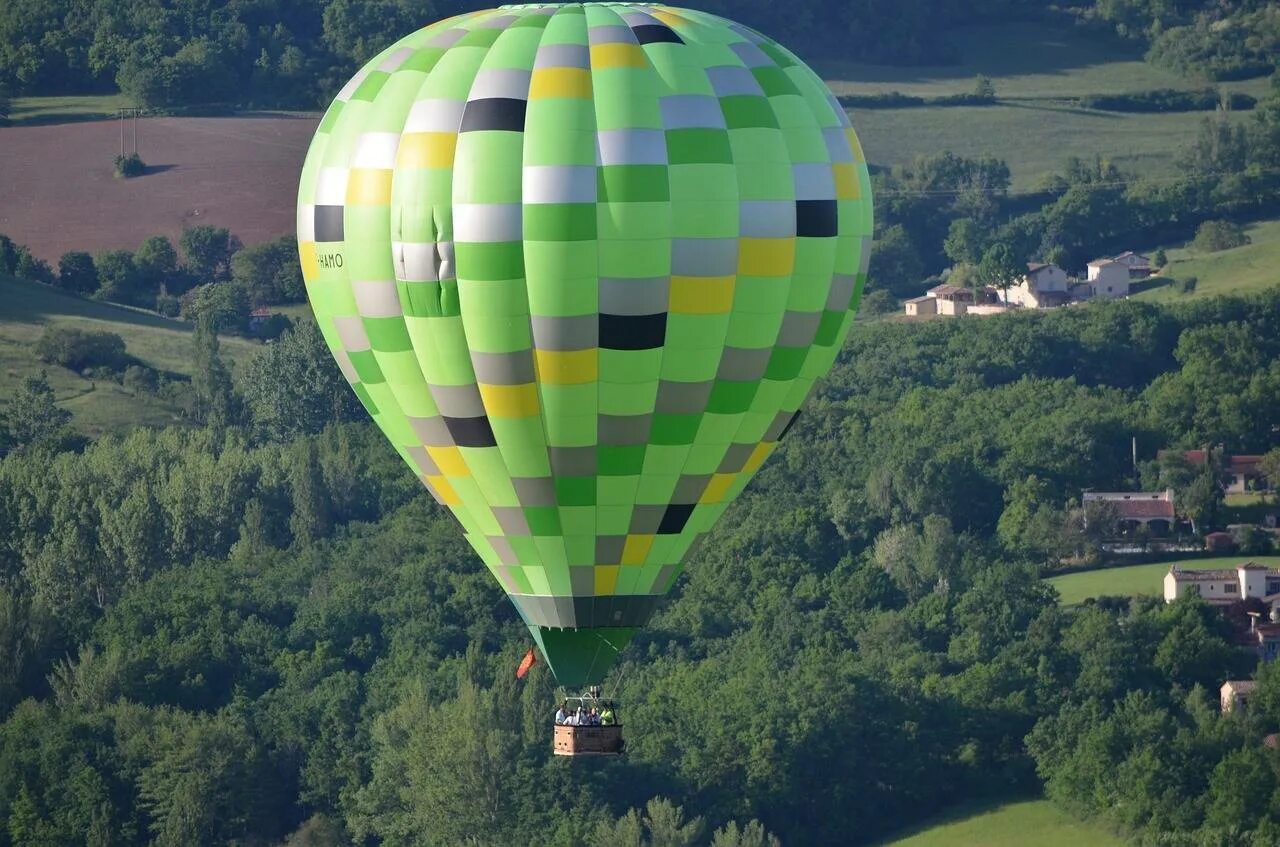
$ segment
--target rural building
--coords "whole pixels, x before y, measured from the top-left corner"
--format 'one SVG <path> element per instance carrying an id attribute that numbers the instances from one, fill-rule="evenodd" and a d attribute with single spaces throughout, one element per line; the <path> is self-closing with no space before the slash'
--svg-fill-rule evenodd
<path id="1" fill-rule="evenodd" d="M 1261 455 L 1242 454 L 1225 456 L 1222 460 L 1223 488 L 1226 493 L 1244 493 L 1250 491 L 1271 491 L 1272 483 L 1264 477 L 1260 470 Z M 1192 467 L 1203 468 L 1210 459 L 1209 451 L 1205 449 L 1177 451 L 1160 450 L 1156 453 L 1159 460 L 1171 455 L 1180 455 Z"/>
<path id="2" fill-rule="evenodd" d="M 1097 492 L 1087 491 L 1083 493 L 1083 502 L 1087 508 L 1089 503 L 1108 503 L 1114 508 L 1121 530 L 1126 534 L 1144 525 L 1157 535 L 1167 534 L 1173 529 L 1175 518 L 1174 498 L 1172 488 L 1161 492 Z"/>
<path id="3" fill-rule="evenodd" d="M 909 299 L 904 302 L 905 314 L 909 316 L 935 316 L 937 313 L 937 308 L 938 300 L 931 296 L 926 295 Z"/>
<path id="4" fill-rule="evenodd" d="M 966 313 L 968 306 L 975 301 L 973 290 L 944 283 L 928 290 L 927 295 L 936 300 L 936 313 L 940 315 L 962 315 Z"/>
<path id="5" fill-rule="evenodd" d="M 1266 662 L 1275 661 L 1280 655 L 1280 623 L 1258 623 L 1251 634 L 1252 639 L 1256 645 L 1257 654 L 1260 660 Z"/>
<path id="6" fill-rule="evenodd" d="M 1150 260 L 1147 256 L 1131 251 L 1127 251 L 1118 255 L 1111 257 L 1112 261 L 1126 266 L 1131 279 L 1143 279 L 1149 277 L 1153 272 Z"/>
<path id="7" fill-rule="evenodd" d="M 1065 270 L 1053 263 L 1027 263 L 1027 272 L 1015 285 L 1010 287 L 1006 295 L 1007 302 L 1029 308 L 1046 308 L 1063 305 L 1069 301 L 1072 282 Z"/>
<path id="8" fill-rule="evenodd" d="M 1107 299 L 1127 297 L 1129 293 L 1130 272 L 1128 266 L 1109 258 L 1094 260 L 1088 264 L 1087 280 L 1092 290 L 1092 297 Z"/>
<path id="9" fill-rule="evenodd" d="M 1220 696 L 1221 712 L 1226 713 L 1243 709 L 1247 704 L 1247 700 L 1256 688 L 1257 683 L 1251 680 L 1228 680 L 1220 688 Z"/>
<path id="10" fill-rule="evenodd" d="M 1275 605 L 1280 602 L 1280 568 L 1272 568 L 1250 561 L 1233 568 L 1205 570 L 1191 570 L 1172 565 L 1164 578 L 1164 598 L 1167 604 L 1187 595 L 1197 595 L 1214 605 L 1227 605 L 1251 598 Z M 1280 639 L 1280 625 L 1277 625 L 1277 638 Z"/>

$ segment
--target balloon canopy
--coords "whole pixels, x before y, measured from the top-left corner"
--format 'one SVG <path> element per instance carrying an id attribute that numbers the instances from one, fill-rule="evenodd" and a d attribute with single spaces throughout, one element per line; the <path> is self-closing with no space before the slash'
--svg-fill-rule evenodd
<path id="1" fill-rule="evenodd" d="M 829 370 L 849 328 L 865 277 L 873 215 L 866 163 L 845 113 L 819 78 L 791 52 L 751 29 L 706 13 L 658 5 L 603 3 L 513 6 L 458 16 L 418 30 L 377 55 L 344 86 L 320 123 L 303 167 L 298 202 L 298 250 L 310 300 L 335 359 L 370 414 L 436 499 L 455 515 L 478 554 L 509 595 L 561 685 L 597 684 L 679 575 L 682 562 L 787 433 L 815 381 Z"/>

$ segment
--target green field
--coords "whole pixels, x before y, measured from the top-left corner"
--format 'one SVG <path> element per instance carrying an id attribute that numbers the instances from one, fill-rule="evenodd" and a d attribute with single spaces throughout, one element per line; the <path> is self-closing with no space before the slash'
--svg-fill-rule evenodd
<path id="1" fill-rule="evenodd" d="M 1052 577 L 1046 581 L 1058 590 L 1062 605 L 1076 605 L 1087 599 L 1102 596 L 1157 596 L 1163 593 L 1163 577 L 1173 563 L 1190 570 L 1231 568 L 1249 560 L 1270 566 L 1280 566 L 1280 556 L 1252 556 L 1239 554 L 1232 556 L 1117 567 Z"/>
<path id="2" fill-rule="evenodd" d="M 1145 63 L 1134 45 L 1049 24 L 1021 23 L 963 29 L 954 36 L 963 60 L 955 66 L 923 67 L 878 66 L 834 61 L 818 61 L 814 64 L 837 94 L 896 92 L 929 97 L 970 92 L 979 73 L 992 78 L 1001 102 L 997 106 L 853 110 L 852 118 L 870 162 L 877 165 L 902 164 L 922 155 L 948 150 L 966 156 L 992 155 L 1005 160 L 1011 168 L 1014 190 L 1030 190 L 1044 174 L 1059 170 L 1070 155 L 1090 159 L 1098 154 L 1126 170 L 1145 175 L 1173 173 L 1177 154 L 1193 138 L 1205 113 L 1133 114 L 1080 109 L 1071 101 L 1084 95 L 1166 88 L 1200 88 L 1206 84 Z M 1267 90 L 1266 79 L 1232 83 L 1229 88 L 1259 95 Z M 1246 121 L 1247 112 L 1232 117 Z"/>
<path id="3" fill-rule="evenodd" d="M 979 812 L 970 811 L 950 816 L 915 834 L 887 843 L 883 847 L 1031 847 L 1122 847 L 1123 841 L 1098 825 L 1077 821 L 1046 800 L 1035 800 L 1010 803 Z"/>
<path id="4" fill-rule="evenodd" d="M 1280 219 L 1255 223 L 1245 228 L 1252 242 L 1242 247 L 1211 253 L 1201 253 L 1186 247 L 1166 248 L 1171 265 L 1160 275 L 1174 279 L 1175 283 L 1158 285 L 1134 295 L 1140 299 L 1170 301 L 1263 289 L 1280 284 Z M 1184 294 L 1178 282 L 1196 276 L 1197 282 L 1194 291 Z"/>
<path id="5" fill-rule="evenodd" d="M 183 374 L 191 373 L 191 325 L 142 311 L 79 298 L 39 285 L 0 276 L 0 408 L 25 377 L 45 368 L 61 405 L 73 413 L 73 427 L 90 436 L 140 425 L 164 425 L 178 422 L 178 408 L 159 398 L 147 394 L 136 395 L 114 382 L 87 379 L 62 367 L 44 365 L 36 357 L 32 347 L 47 326 L 61 324 L 116 333 L 125 338 L 127 353 L 156 369 Z M 233 360 L 247 358 L 258 345 L 240 338 L 223 338 L 222 351 Z"/>
<path id="6" fill-rule="evenodd" d="M 9 118 L 13 124 L 57 123 L 81 120 L 97 120 L 116 116 L 118 108 L 132 106 L 131 100 L 119 94 L 81 95 L 13 98 Z"/>

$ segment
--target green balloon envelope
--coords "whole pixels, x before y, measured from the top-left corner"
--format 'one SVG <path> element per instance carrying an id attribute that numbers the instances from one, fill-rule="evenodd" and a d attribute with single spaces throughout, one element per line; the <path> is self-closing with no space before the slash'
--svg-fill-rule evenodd
<path id="1" fill-rule="evenodd" d="M 681 572 L 682 563 L 787 432 L 812 387 L 830 368 L 848 330 L 865 278 L 873 215 L 866 162 L 844 112 L 815 73 L 783 47 L 747 27 L 701 12 L 652 4 L 520 5 L 462 15 L 418 30 L 377 55 L 342 89 L 321 122 L 302 168 L 298 208 L 299 253 L 310 301 L 333 354 L 367 410 L 437 500 L 450 509 L 529 627 L 558 681 L 567 687 L 597 683 Z"/>

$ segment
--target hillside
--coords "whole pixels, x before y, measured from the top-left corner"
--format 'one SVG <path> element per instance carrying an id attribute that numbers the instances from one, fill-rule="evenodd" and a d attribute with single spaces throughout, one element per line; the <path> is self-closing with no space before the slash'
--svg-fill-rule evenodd
<path id="1" fill-rule="evenodd" d="M 125 339 L 127 352 L 154 369 L 190 375 L 190 324 L 167 319 L 151 313 L 75 297 L 48 287 L 0 276 L 0 301 L 5 305 L 0 314 L 0 409 L 25 377 L 45 368 L 60 404 L 73 413 L 72 425 L 84 434 L 95 435 L 110 431 L 123 431 L 139 425 L 159 426 L 179 422 L 179 408 L 155 395 L 136 394 L 113 382 L 87 379 L 64 368 L 45 365 L 36 358 L 32 347 L 47 326 L 66 324 L 82 329 L 115 332 Z M 258 345 L 240 338 L 223 338 L 221 351 L 232 359 L 247 357 Z"/>
<path id="2" fill-rule="evenodd" d="M 1126 170 L 1145 175 L 1173 173 L 1176 153 L 1186 145 L 1206 113 L 1142 114 L 1108 112 L 1079 108 L 1073 100 L 1088 94 L 1110 94 L 1161 88 L 1192 89 L 1206 84 L 1145 63 L 1134 45 L 1078 30 L 1040 23 L 1014 23 L 961 29 L 954 36 L 962 57 L 960 64 L 929 67 L 900 67 L 820 60 L 814 64 L 837 94 L 871 94 L 895 91 L 914 96 L 935 97 L 972 92 L 976 75 L 987 75 L 995 85 L 999 105 L 978 107 L 927 107 L 896 109 L 855 109 L 852 119 L 871 162 L 885 167 L 944 150 L 971 157 L 989 155 L 1006 160 L 1011 170 L 1014 191 L 1031 189 L 1043 175 L 1060 169 L 1070 155 L 1090 160 L 1097 154 Z M 1252 80 L 1223 87 L 1258 95 L 1266 90 L 1266 80 Z"/>
<path id="3" fill-rule="evenodd" d="M 1120 847 L 1125 843 L 1100 826 L 1078 821 L 1047 801 L 1039 800 L 1009 803 L 992 809 L 948 815 L 944 820 L 907 837 L 885 843 L 884 847 L 1021 847 L 1033 843 L 1038 847 Z M 1035 833 L 1034 841 L 1027 840 L 1031 832 Z"/>
<path id="4" fill-rule="evenodd" d="M 1160 275 L 1175 281 L 1170 284 L 1159 284 L 1146 288 L 1135 295 L 1140 299 L 1159 301 L 1175 301 L 1262 289 L 1280 284 L 1280 219 L 1254 223 L 1244 228 L 1252 243 L 1236 248 L 1212 253 L 1201 253 L 1187 247 L 1166 249 L 1171 264 Z M 1181 283 L 1193 277 L 1196 281 L 1194 289 L 1188 292 L 1182 290 Z"/>

